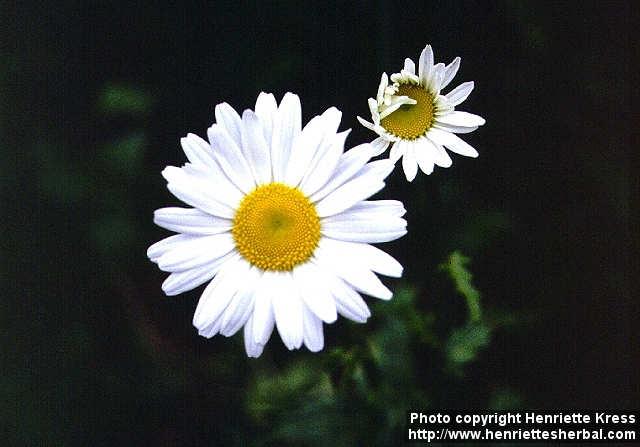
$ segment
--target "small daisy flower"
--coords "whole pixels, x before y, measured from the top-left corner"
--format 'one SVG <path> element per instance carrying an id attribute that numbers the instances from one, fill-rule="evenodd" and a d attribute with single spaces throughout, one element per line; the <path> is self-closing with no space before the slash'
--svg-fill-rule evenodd
<path id="1" fill-rule="evenodd" d="M 349 131 L 337 132 L 342 113 L 333 106 L 301 128 L 301 105 L 298 96 L 287 92 L 278 107 L 274 95 L 260 93 L 254 111 L 246 109 L 240 117 L 226 102 L 215 108 L 216 123 L 208 129 L 208 142 L 191 133 L 180 141 L 189 162 L 182 167 L 166 167 L 162 173 L 172 194 L 194 208 L 171 207 L 155 210 L 154 221 L 157 225 L 179 233 L 152 245 L 146 254 L 160 269 L 171 273 L 161 287 L 167 295 L 177 295 L 210 281 L 202 293 L 192 321 L 200 335 L 209 338 L 218 333 L 228 337 L 244 327 L 245 348 L 249 357 L 259 357 L 275 326 L 288 349 L 298 349 L 304 343 L 310 351 L 323 349 L 323 323 L 334 323 L 338 314 L 357 322 L 365 322 L 371 313 L 360 293 L 387 300 L 393 296 L 374 273 L 400 278 L 403 268 L 395 259 L 371 244 L 394 240 L 406 234 L 405 210 L 401 202 L 392 200 L 366 200 L 385 186 L 384 181 L 394 167 L 390 160 L 369 161 L 376 150 L 368 143 L 344 152 L 344 144 Z"/>
<path id="2" fill-rule="evenodd" d="M 464 156 L 477 157 L 478 151 L 454 134 L 471 132 L 485 123 L 484 119 L 477 115 L 461 111 L 455 111 L 455 107 L 464 101 L 475 87 L 473 82 L 464 82 L 443 96 L 440 91 L 447 87 L 458 71 L 461 59 L 457 57 L 447 66 L 441 63 L 435 64 L 431 46 L 427 45 L 420 55 L 417 75 L 415 64 L 411 59 L 406 58 L 403 70 L 390 76 L 391 86 L 387 74 L 383 73 L 379 86 L 376 99 L 370 98 L 368 102 L 372 117 L 372 123 L 358 117 L 362 125 L 376 132 L 380 136 L 371 143 L 376 149 L 376 155 L 383 153 L 391 143 L 390 158 L 395 164 L 401 157 L 404 172 L 408 181 L 412 181 L 416 176 L 418 167 L 426 174 L 432 174 L 435 165 L 446 168 L 452 165 L 452 160 L 444 148 Z"/>

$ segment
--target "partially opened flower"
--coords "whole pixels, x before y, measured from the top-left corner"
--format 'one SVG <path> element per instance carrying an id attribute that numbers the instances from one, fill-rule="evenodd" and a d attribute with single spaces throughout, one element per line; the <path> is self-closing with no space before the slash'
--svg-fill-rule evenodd
<path id="1" fill-rule="evenodd" d="M 469 133 L 485 123 L 484 119 L 477 115 L 461 111 L 455 111 L 455 107 L 466 99 L 473 89 L 474 82 L 464 82 L 443 96 L 440 91 L 447 87 L 456 74 L 461 63 L 458 56 L 447 66 L 441 63 L 435 64 L 431 47 L 427 45 L 420 55 L 417 75 L 415 64 L 411 59 L 406 58 L 403 70 L 390 76 L 393 84 L 389 85 L 389 78 L 383 73 L 376 98 L 368 99 L 373 123 L 358 117 L 360 123 L 380 135 L 371 143 L 377 148 L 377 154 L 384 152 L 391 143 L 390 158 L 395 164 L 402 156 L 402 164 L 407 180 L 411 181 L 416 177 L 418 166 L 425 174 L 432 174 L 435 165 L 445 168 L 451 166 L 452 160 L 444 148 L 464 156 L 477 157 L 478 153 L 474 148 L 458 137 L 455 133 Z"/>
<path id="2" fill-rule="evenodd" d="M 215 108 L 216 123 L 208 130 L 209 143 L 192 134 L 182 139 L 182 147 L 190 162 L 181 168 L 168 166 L 163 172 L 170 192 L 193 208 L 163 208 L 155 211 L 154 222 L 160 226 L 179 233 L 150 246 L 147 255 L 163 270 L 172 273 L 161 287 L 167 295 L 175 295 L 192 289 L 210 280 L 199 301 L 193 321 L 200 334 L 208 338 L 218 333 L 229 337 L 243 327 L 247 355 L 257 358 L 262 352 L 275 326 L 288 349 L 300 348 L 303 343 L 312 351 L 322 350 L 324 344 L 322 323 L 335 322 L 338 313 L 357 322 L 365 322 L 371 313 L 359 292 L 383 299 L 390 299 L 392 295 L 373 272 L 399 278 L 403 267 L 389 255 L 369 244 L 394 240 L 407 233 L 402 202 L 388 200 L 372 201 L 365 200 L 385 186 L 384 180 L 394 168 L 390 160 L 369 162 L 375 150 L 370 144 L 363 144 L 343 153 L 348 131 L 337 133 L 342 113 L 331 107 L 301 129 L 301 109 L 299 97 L 287 92 L 278 108 L 274 95 L 260 93 L 254 111 L 247 110 L 240 116 L 226 103 Z"/>

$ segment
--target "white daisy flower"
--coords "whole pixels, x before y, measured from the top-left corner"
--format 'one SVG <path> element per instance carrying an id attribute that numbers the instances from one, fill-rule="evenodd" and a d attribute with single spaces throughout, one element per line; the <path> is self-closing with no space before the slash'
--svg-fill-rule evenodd
<path id="1" fill-rule="evenodd" d="M 303 343 L 313 352 L 321 350 L 324 344 L 322 323 L 334 323 L 338 314 L 357 322 L 365 322 L 371 314 L 360 293 L 387 300 L 393 296 L 374 273 L 400 278 L 403 268 L 394 258 L 370 244 L 394 240 L 406 234 L 405 210 L 401 202 L 392 200 L 367 201 L 369 197 L 382 189 L 394 165 L 390 160 L 369 161 L 376 150 L 369 144 L 363 144 L 343 153 L 348 131 L 337 133 L 342 113 L 333 106 L 301 128 L 301 105 L 297 95 L 286 93 L 278 108 L 273 94 L 260 93 L 254 110 L 245 110 L 241 117 L 226 102 L 215 107 L 216 122 L 208 130 L 209 143 L 191 133 L 180 141 L 189 162 L 180 168 L 169 166 L 162 173 L 172 194 L 194 208 L 163 208 L 155 211 L 154 222 L 161 227 L 180 233 L 152 245 L 146 254 L 160 269 L 172 273 L 161 286 L 166 295 L 175 295 L 192 289 L 210 280 L 199 301 L 192 321 L 200 334 L 208 338 L 218 333 L 229 337 L 243 327 L 246 352 L 251 357 L 259 357 L 275 326 L 288 349 L 300 348 Z"/>
<path id="2" fill-rule="evenodd" d="M 444 148 L 464 156 L 477 157 L 478 151 L 458 137 L 455 133 L 470 133 L 486 122 L 482 117 L 466 112 L 455 110 L 455 106 L 463 102 L 475 87 L 473 82 L 464 82 L 443 96 L 440 91 L 447 87 L 456 74 L 460 65 L 460 58 L 456 57 L 447 67 L 441 63 L 435 64 L 431 46 L 427 44 L 420 56 L 417 76 L 415 64 L 410 58 L 405 59 L 404 68 L 398 73 L 391 75 L 392 86 L 385 72 L 382 76 L 376 99 L 370 97 L 368 101 L 373 123 L 358 117 L 362 125 L 376 132 L 380 136 L 371 142 L 376 148 L 376 155 L 383 153 L 391 143 L 390 158 L 395 164 L 402 156 L 402 166 L 408 182 L 416 177 L 418 166 L 426 174 L 432 174 L 435 165 L 446 168 L 452 165 L 452 160 Z"/>

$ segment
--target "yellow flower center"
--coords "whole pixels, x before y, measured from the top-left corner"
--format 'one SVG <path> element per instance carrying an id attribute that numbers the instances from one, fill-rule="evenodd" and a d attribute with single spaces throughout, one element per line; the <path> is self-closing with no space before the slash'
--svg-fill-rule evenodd
<path id="1" fill-rule="evenodd" d="M 429 92 L 419 85 L 407 84 L 401 84 L 398 89 L 397 96 L 407 96 L 417 101 L 416 105 L 404 105 L 386 117 L 382 119 L 380 124 L 390 133 L 404 140 L 412 140 L 424 135 L 431 127 L 434 121 L 435 108 L 434 97 Z"/>
<path id="2" fill-rule="evenodd" d="M 320 221 L 313 203 L 299 190 L 280 183 L 271 183 L 259 186 L 243 198 L 233 220 L 232 234 L 237 248 L 241 255 L 253 265 L 263 270 L 290 271 L 297 265 L 307 261 L 313 254 L 320 239 Z"/>

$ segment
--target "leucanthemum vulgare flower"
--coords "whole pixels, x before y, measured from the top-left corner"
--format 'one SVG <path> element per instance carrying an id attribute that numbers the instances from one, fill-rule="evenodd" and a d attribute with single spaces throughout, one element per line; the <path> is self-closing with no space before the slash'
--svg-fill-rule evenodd
<path id="1" fill-rule="evenodd" d="M 435 64 L 431 46 L 427 45 L 420 55 L 417 75 L 415 63 L 408 57 L 401 72 L 390 75 L 391 85 L 387 73 L 383 73 L 376 98 L 370 98 L 368 102 L 372 117 L 372 123 L 358 117 L 361 124 L 380 135 L 372 143 L 377 149 L 377 154 L 381 154 L 392 144 L 389 157 L 395 164 L 402 156 L 402 164 L 407 180 L 411 181 L 416 177 L 418 166 L 426 174 L 432 174 L 435 165 L 446 168 L 452 165 L 452 160 L 444 148 L 464 156 L 477 157 L 478 151 L 458 137 L 455 133 L 469 133 L 485 123 L 484 119 L 477 115 L 461 111 L 455 111 L 455 107 L 464 101 L 474 88 L 474 82 L 464 82 L 446 94 L 441 94 L 441 90 L 447 87 L 458 71 L 461 59 L 457 57 L 447 66 L 441 63 Z"/>
<path id="2" fill-rule="evenodd" d="M 182 167 L 167 167 L 162 173 L 172 194 L 194 208 L 163 208 L 155 211 L 154 220 L 159 226 L 179 233 L 152 245 L 146 254 L 162 270 L 172 273 L 161 286 L 167 296 L 182 293 L 211 280 L 202 294 L 192 320 L 201 336 L 211 337 L 218 333 L 229 337 L 243 327 L 246 353 L 253 358 L 260 355 L 275 326 L 286 346 L 294 350 L 304 343 L 312 352 L 321 350 L 324 344 L 322 323 L 334 323 L 338 314 L 357 322 L 366 322 L 370 312 L 360 293 L 387 300 L 393 296 L 374 273 L 399 278 L 403 267 L 389 255 L 370 244 L 394 240 L 406 234 L 405 210 L 401 202 L 392 200 L 365 200 L 385 186 L 384 180 L 394 168 L 390 160 L 369 161 L 376 150 L 368 143 L 343 151 L 348 131 L 337 132 L 342 113 L 333 106 L 301 128 L 301 107 L 299 97 L 288 92 L 278 106 L 273 95 L 260 93 L 254 110 L 245 110 L 241 117 L 225 102 L 215 108 L 216 123 L 208 129 L 209 143 L 191 133 L 180 141 L 189 162 Z"/>

